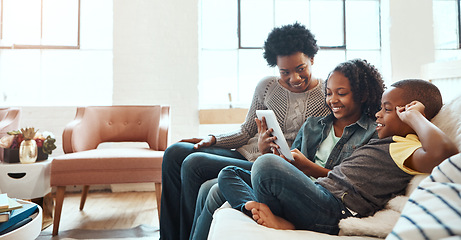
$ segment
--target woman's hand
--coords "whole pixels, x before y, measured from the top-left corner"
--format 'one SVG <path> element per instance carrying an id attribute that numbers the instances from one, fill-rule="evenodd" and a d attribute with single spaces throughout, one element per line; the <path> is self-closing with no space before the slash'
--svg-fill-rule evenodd
<path id="1" fill-rule="evenodd" d="M 184 139 L 179 141 L 181 142 L 185 142 L 194 143 L 194 149 L 198 149 L 204 147 L 209 147 L 215 144 L 216 144 L 216 140 L 215 136 L 211 135 L 204 138 L 198 138 Z"/>
<path id="2" fill-rule="evenodd" d="M 276 136 L 272 136 L 273 129 L 267 129 L 267 125 L 265 119 L 265 117 L 262 117 L 261 121 L 257 118 L 255 118 L 255 121 L 257 125 L 258 129 L 259 136 L 258 141 L 258 148 L 261 154 L 272 153 L 272 149 L 278 149 L 278 145 L 273 142 L 276 140 Z"/>

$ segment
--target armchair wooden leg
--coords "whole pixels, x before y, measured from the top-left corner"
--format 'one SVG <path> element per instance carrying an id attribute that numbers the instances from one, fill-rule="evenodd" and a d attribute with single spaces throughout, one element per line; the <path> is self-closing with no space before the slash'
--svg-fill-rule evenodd
<path id="1" fill-rule="evenodd" d="M 161 195 L 162 187 L 161 183 L 155 183 L 155 187 L 156 197 L 157 206 L 158 216 L 160 220 L 160 213 L 161 199 Z"/>
<path id="2" fill-rule="evenodd" d="M 62 209 L 63 203 L 66 187 L 64 186 L 59 186 L 57 187 L 56 196 L 56 202 L 54 214 L 53 226 L 53 230 L 52 235 L 55 236 L 58 234 L 60 220 Z"/>
<path id="3" fill-rule="evenodd" d="M 80 208 L 78 209 L 83 210 L 89 190 L 89 185 L 84 185 L 83 187 L 80 203 Z"/>

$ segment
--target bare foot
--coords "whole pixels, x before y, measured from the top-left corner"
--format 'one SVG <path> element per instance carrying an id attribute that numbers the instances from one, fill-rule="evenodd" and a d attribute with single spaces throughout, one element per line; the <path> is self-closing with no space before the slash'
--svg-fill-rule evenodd
<path id="1" fill-rule="evenodd" d="M 258 224 L 271 228 L 277 229 L 288 230 L 293 230 L 295 229 L 294 225 L 290 222 L 278 216 L 274 215 L 270 209 L 266 204 L 253 201 L 250 201 L 245 204 L 245 208 L 250 211 L 252 212 L 253 218 Z"/>

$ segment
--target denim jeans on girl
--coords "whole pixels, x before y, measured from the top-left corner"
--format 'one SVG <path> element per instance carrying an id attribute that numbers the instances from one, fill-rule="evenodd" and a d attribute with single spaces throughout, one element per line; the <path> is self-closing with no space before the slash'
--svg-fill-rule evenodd
<path id="1" fill-rule="evenodd" d="M 337 198 L 326 189 L 312 181 L 310 177 L 306 175 L 287 161 L 273 154 L 265 154 L 257 159 L 252 168 L 251 172 L 237 167 L 227 167 L 220 172 L 218 179 L 219 187 L 225 197 L 232 207 L 241 210 L 245 203 L 249 201 L 254 201 L 265 203 L 271 209 L 272 213 L 289 221 L 298 229 L 309 230 L 331 234 L 337 234 L 339 230 L 338 224 L 340 219 L 348 217 L 352 215 L 338 198 Z"/>

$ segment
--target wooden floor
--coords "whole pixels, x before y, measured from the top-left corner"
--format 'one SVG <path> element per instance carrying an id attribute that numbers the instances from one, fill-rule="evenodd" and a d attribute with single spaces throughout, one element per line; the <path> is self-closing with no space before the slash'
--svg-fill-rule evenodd
<path id="1" fill-rule="evenodd" d="M 155 192 L 89 192 L 83 211 L 79 211 L 80 193 L 66 193 L 64 200 L 59 232 L 73 229 L 121 229 L 132 228 L 142 224 L 158 228 L 159 224 L 156 201 Z M 42 231 L 51 232 L 53 225 Z"/>

